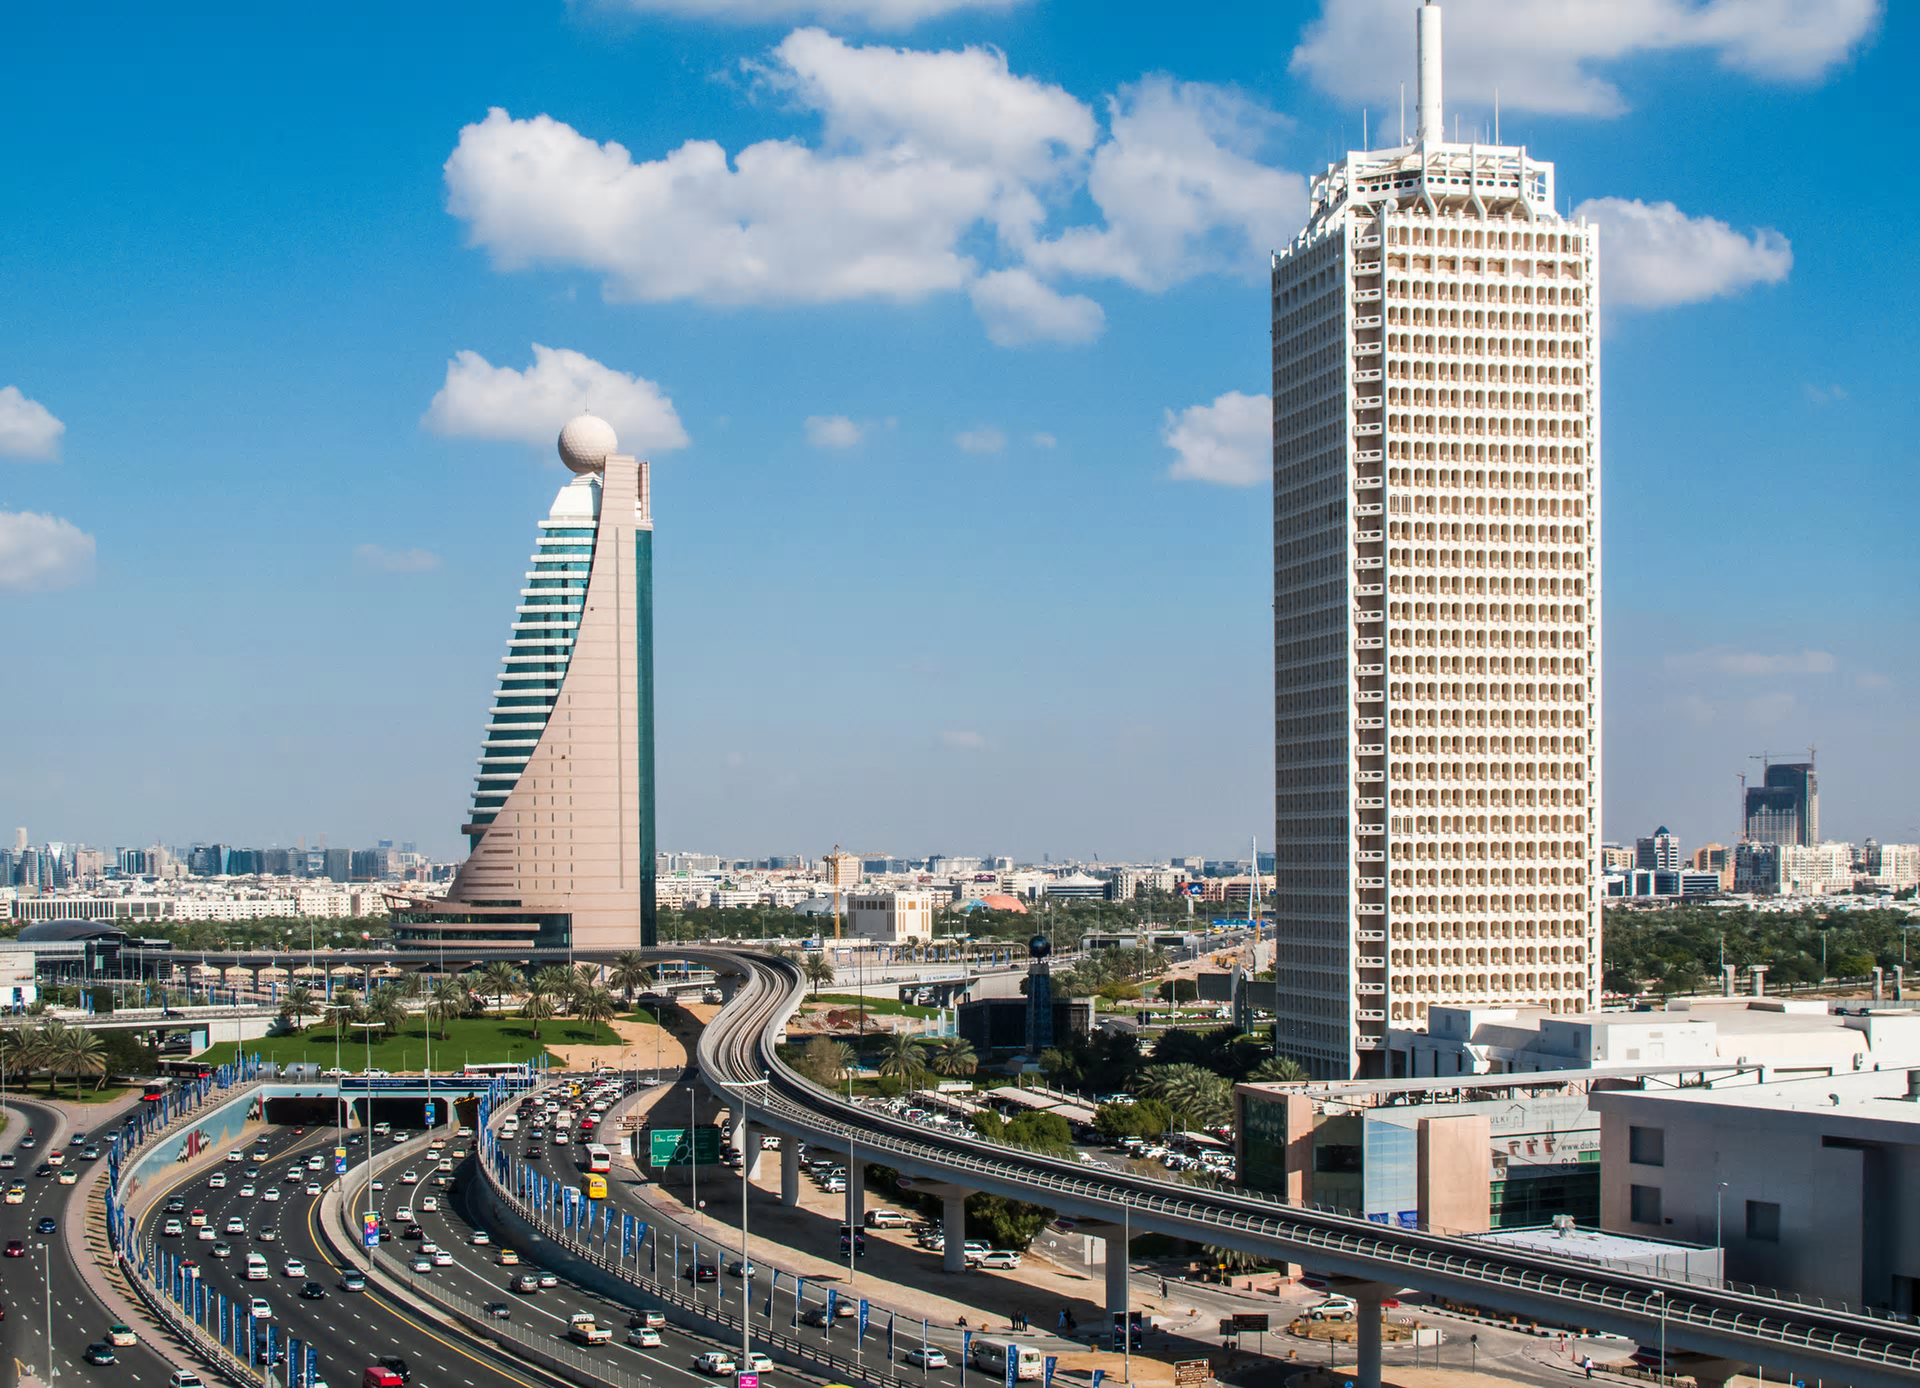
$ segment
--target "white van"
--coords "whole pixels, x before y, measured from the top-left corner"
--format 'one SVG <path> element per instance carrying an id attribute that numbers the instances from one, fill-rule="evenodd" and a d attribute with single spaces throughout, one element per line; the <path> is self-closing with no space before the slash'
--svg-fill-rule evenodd
<path id="1" fill-rule="evenodd" d="M 250 1252 L 246 1258 L 246 1278 L 250 1280 L 261 1280 L 268 1279 L 271 1275 L 267 1260 L 263 1254 L 256 1252 Z"/>
<path id="2" fill-rule="evenodd" d="M 1004 1381 L 1009 1354 L 1015 1355 L 1015 1378 L 1023 1380 L 1042 1378 L 1044 1373 L 1043 1357 L 1035 1346 L 1013 1342 L 992 1340 L 976 1337 L 971 1342 L 970 1359 L 973 1366 Z"/>

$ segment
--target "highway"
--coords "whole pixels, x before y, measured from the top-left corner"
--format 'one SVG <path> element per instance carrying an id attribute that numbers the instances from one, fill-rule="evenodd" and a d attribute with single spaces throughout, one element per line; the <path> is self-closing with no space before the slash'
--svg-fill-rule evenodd
<path id="1" fill-rule="evenodd" d="M 485 1353 L 475 1352 L 381 1292 L 349 1293 L 341 1290 L 341 1271 L 317 1235 L 319 1196 L 306 1193 L 309 1176 L 330 1183 L 335 1130 L 268 1129 L 258 1141 L 268 1152 L 267 1160 L 254 1162 L 250 1144 L 243 1160 L 166 1178 L 153 1205 L 141 1218 L 141 1237 L 161 1249 L 196 1260 L 208 1288 L 243 1303 L 253 1295 L 266 1298 L 278 1329 L 317 1347 L 319 1383 L 334 1388 L 357 1388 L 364 1369 L 385 1354 L 402 1354 L 416 1379 L 438 1388 L 549 1388 L 558 1381 L 541 1372 L 506 1367 Z M 200 1240 L 194 1228 L 175 1238 L 156 1234 L 167 1217 L 185 1220 L 194 1209 L 205 1210 L 217 1240 Z M 272 1275 L 264 1281 L 245 1279 L 245 1256 L 253 1250 L 267 1256 Z M 346 1136 L 353 1167 L 364 1160 L 365 1136 L 357 1131 Z M 309 1278 L 325 1287 L 326 1299 L 308 1300 L 298 1294 Z M 324 1171 L 309 1174 L 302 1159 L 314 1153 L 327 1158 Z M 305 1263 L 306 1277 L 283 1275 L 288 1257 Z M 241 1219 L 245 1233 L 224 1233 L 231 1218 Z M 173 1197 L 182 1201 L 183 1212 L 169 1216 L 166 1206 Z M 224 1190 L 209 1187 L 216 1171 L 228 1178 Z M 232 1248 L 230 1257 L 211 1256 L 220 1242 Z M 291 1182 L 284 1178 L 297 1163 L 301 1179 Z M 276 1202 L 264 1198 L 269 1188 L 280 1193 Z M 269 1228 L 277 1233 L 271 1242 L 260 1237 Z"/>
<path id="2" fill-rule="evenodd" d="M 12 1170 L 0 1170 L 0 1187 L 17 1183 L 25 1187 L 26 1199 L 19 1205 L 0 1204 L 0 1248 L 20 1240 L 25 1256 L 0 1258 L 0 1353 L 38 1370 L 44 1382 L 49 1367 L 47 1290 L 50 1281 L 52 1301 L 52 1365 L 66 1381 L 83 1383 L 131 1381 L 147 1388 L 163 1388 L 172 1367 L 144 1343 L 115 1350 L 118 1366 L 87 1365 L 82 1356 L 87 1344 L 102 1340 L 113 1319 L 92 1296 L 69 1257 L 63 1234 L 39 1232 L 40 1220 L 49 1218 L 64 1226 L 76 1187 L 58 1184 L 57 1174 L 41 1177 L 34 1174 L 52 1150 L 61 1150 L 80 1172 L 87 1170 L 58 1111 L 10 1093 L 5 1102 L 17 1115 L 0 1136 L 0 1147 L 18 1163 Z M 30 1128 L 33 1147 L 22 1148 Z"/>

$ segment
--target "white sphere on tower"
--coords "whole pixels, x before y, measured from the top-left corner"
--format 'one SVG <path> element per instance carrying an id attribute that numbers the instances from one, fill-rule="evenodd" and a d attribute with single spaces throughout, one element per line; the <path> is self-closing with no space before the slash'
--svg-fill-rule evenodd
<path id="1" fill-rule="evenodd" d="M 598 417 L 583 413 L 569 421 L 560 432 L 557 446 L 561 461 L 573 472 L 582 474 L 604 470 L 605 460 L 617 450 L 617 438 L 610 424 Z"/>

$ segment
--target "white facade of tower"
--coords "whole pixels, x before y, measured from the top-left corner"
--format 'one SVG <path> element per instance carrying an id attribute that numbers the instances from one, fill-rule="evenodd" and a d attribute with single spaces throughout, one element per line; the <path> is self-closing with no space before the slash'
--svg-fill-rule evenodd
<path id="1" fill-rule="evenodd" d="M 1597 1006 L 1600 951 L 1600 475 L 1597 229 L 1554 213 L 1553 169 L 1518 147 L 1441 141 L 1437 81 L 1420 103 L 1422 138 L 1387 151 L 1353 151 L 1314 179 L 1309 224 L 1272 262 L 1279 1046 L 1321 1077 L 1384 1074 L 1387 1028 L 1423 1030 L 1431 1004 L 1533 1005 L 1573 1013 Z M 1439 65 L 1438 6 L 1420 8 L 1422 76 Z"/>

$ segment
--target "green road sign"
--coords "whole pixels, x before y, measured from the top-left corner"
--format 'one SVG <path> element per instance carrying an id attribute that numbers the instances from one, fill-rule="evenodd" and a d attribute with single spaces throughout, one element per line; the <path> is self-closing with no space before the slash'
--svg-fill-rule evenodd
<path id="1" fill-rule="evenodd" d="M 683 1128 L 656 1128 L 648 1130 L 650 1165 L 657 1167 L 688 1164 L 689 1160 L 688 1130 Z M 719 1164 L 721 1147 L 719 1128 L 709 1125 L 693 1129 L 693 1162 L 702 1165 Z"/>

